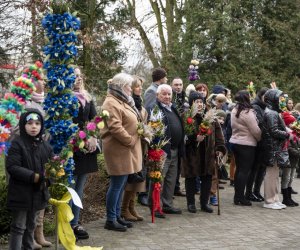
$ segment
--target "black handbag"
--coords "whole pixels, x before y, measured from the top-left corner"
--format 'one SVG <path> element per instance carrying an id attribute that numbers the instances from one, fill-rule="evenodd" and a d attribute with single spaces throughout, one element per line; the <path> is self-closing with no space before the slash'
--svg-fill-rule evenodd
<path id="1" fill-rule="evenodd" d="M 146 180 L 145 179 L 145 178 L 142 171 L 136 173 L 130 174 L 128 176 L 127 182 L 130 183 L 140 183 Z"/>

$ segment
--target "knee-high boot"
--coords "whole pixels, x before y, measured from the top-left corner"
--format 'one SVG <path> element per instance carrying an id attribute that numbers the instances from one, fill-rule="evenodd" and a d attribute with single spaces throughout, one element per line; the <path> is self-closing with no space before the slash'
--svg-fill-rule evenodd
<path id="1" fill-rule="evenodd" d="M 129 210 L 130 214 L 134 216 L 137 220 L 138 221 L 143 221 L 143 217 L 140 215 L 138 213 L 135 208 L 136 200 L 136 192 L 133 191 L 132 194 L 129 204 Z"/>
<path id="2" fill-rule="evenodd" d="M 289 192 L 288 188 L 284 188 L 286 189 L 282 189 L 283 199 L 282 203 L 289 207 L 293 207 L 295 206 L 293 202 L 291 201 Z"/>
<path id="3" fill-rule="evenodd" d="M 43 247 L 48 247 L 52 246 L 52 243 L 46 240 L 45 241 L 43 230 L 43 225 L 44 215 L 45 209 L 41 210 L 40 210 L 37 216 L 37 226 L 34 232 L 34 237 L 37 243 Z"/>
<path id="4" fill-rule="evenodd" d="M 121 217 L 128 221 L 137 221 L 137 218 L 131 214 L 129 210 L 129 206 L 133 191 L 124 191 L 122 202 L 121 211 Z"/>
<path id="5" fill-rule="evenodd" d="M 288 187 L 288 195 L 290 200 L 294 205 L 295 206 L 299 206 L 299 203 L 295 202 L 292 198 L 291 193 L 292 195 L 292 187 Z"/>
<path id="6" fill-rule="evenodd" d="M 34 238 L 33 240 L 33 249 L 36 250 L 42 249 L 42 245 L 38 244 L 35 240 Z"/>

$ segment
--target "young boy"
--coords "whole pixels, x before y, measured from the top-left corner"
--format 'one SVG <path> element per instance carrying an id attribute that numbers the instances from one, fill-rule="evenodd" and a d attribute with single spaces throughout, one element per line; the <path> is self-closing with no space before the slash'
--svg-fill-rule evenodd
<path id="1" fill-rule="evenodd" d="M 13 140 L 7 156 L 6 167 L 9 177 L 7 204 L 8 209 L 12 211 L 12 220 L 10 233 L 9 250 L 29 249 L 33 249 L 33 234 L 35 227 L 35 221 L 37 212 L 45 207 L 49 198 L 49 194 L 44 177 L 44 166 L 52 155 L 52 150 L 50 145 L 42 139 L 44 123 L 41 113 L 35 109 L 29 109 L 21 115 L 19 123 L 20 135 Z"/>

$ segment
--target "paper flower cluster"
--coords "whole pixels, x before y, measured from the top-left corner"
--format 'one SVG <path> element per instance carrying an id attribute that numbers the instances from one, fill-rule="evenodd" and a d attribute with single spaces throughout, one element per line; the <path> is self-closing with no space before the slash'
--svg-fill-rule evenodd
<path id="1" fill-rule="evenodd" d="M 74 166 L 72 147 L 69 144 L 71 137 L 75 135 L 78 130 L 78 126 L 72 122 L 72 118 L 77 117 L 79 106 L 78 99 L 73 95 L 72 90 L 75 80 L 74 68 L 72 66 L 78 54 L 76 46 L 77 38 L 77 33 L 80 27 L 80 19 L 68 12 L 59 14 L 47 13 L 42 21 L 42 25 L 45 31 L 47 38 L 47 43 L 43 50 L 46 57 L 44 64 L 47 75 L 49 90 L 44 102 L 44 109 L 47 114 L 45 122 L 45 127 L 49 132 L 51 136 L 50 142 L 56 155 L 49 163 L 46 168 L 47 172 L 46 174 L 52 178 L 54 172 L 59 175 L 59 178 L 54 178 L 54 183 L 50 189 L 51 197 L 59 200 L 67 190 L 62 184 L 67 186 L 73 182 L 72 173 Z"/>
<path id="2" fill-rule="evenodd" d="M 215 123 L 216 117 L 216 109 L 214 108 L 212 109 L 210 109 L 204 116 L 202 121 L 199 126 L 197 135 L 206 136 L 210 136 L 212 133 L 213 132 L 212 128 L 214 121 Z M 200 142 L 198 142 L 197 147 L 199 146 Z"/>
<path id="3" fill-rule="evenodd" d="M 80 151 L 87 153 L 86 146 L 87 142 L 90 137 L 96 137 L 100 134 L 100 130 L 104 128 L 106 121 L 109 117 L 109 112 L 105 110 L 103 110 L 100 115 L 95 117 L 92 121 L 88 122 L 84 125 L 83 130 L 79 130 L 76 134 L 76 135 L 71 138 L 70 143 L 70 148 L 71 146 L 73 152 Z"/>
<path id="4" fill-rule="evenodd" d="M 199 72 L 198 74 L 198 69 L 199 61 L 194 59 L 192 59 L 190 64 L 188 72 L 189 72 L 189 78 L 188 76 L 189 81 L 191 81 L 192 82 L 200 79 Z"/>
<path id="5" fill-rule="evenodd" d="M 163 114 L 156 106 L 156 108 L 152 110 L 150 116 L 148 124 L 152 132 L 152 140 L 150 143 L 150 147 L 148 151 L 148 161 L 149 175 L 150 179 L 153 183 L 160 182 L 162 179 L 161 170 L 162 172 L 162 167 L 165 157 L 165 153 L 162 148 L 169 142 L 165 138 L 165 133 L 166 127 L 163 122 L 163 118 L 164 118 Z M 160 172 L 160 174 L 157 173 Z"/>
<path id="6" fill-rule="evenodd" d="M 0 154 L 4 153 L 6 154 L 10 144 L 9 144 L 8 140 L 11 134 L 11 129 L 18 124 L 20 114 L 24 111 L 26 101 L 30 99 L 33 91 L 35 91 L 34 81 L 42 80 L 42 63 L 38 61 L 34 64 L 27 67 L 27 66 L 22 70 L 21 75 L 16 81 L 12 82 L 9 92 L 5 94 L 4 98 L 2 98 L 0 105 Z"/>
<path id="7" fill-rule="evenodd" d="M 77 56 L 77 49 L 75 44 L 77 41 L 77 35 L 76 31 L 80 29 L 80 20 L 75 16 L 67 12 L 62 14 L 52 14 L 50 13 L 45 16 L 42 22 L 42 25 L 46 32 L 49 42 L 44 48 L 44 53 L 48 59 L 52 60 L 52 59 L 61 61 L 63 65 L 64 63 L 68 64 L 67 61 L 72 60 Z"/>

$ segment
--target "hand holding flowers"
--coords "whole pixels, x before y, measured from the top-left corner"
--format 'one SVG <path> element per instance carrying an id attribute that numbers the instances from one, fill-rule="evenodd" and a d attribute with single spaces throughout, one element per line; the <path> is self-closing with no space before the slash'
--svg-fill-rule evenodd
<path id="1" fill-rule="evenodd" d="M 97 139 L 96 139 L 101 129 L 103 129 L 109 116 L 109 112 L 105 110 L 103 110 L 100 114 L 100 115 L 95 117 L 92 121 L 86 123 L 86 124 L 83 129 L 83 130 L 78 131 L 78 132 L 70 141 L 71 147 L 73 152 L 80 151 L 84 152 L 85 153 L 90 153 L 95 151 L 97 147 Z"/>
<path id="2" fill-rule="evenodd" d="M 202 121 L 199 126 L 198 134 L 196 135 L 200 136 L 205 137 L 202 139 L 203 138 L 199 137 L 199 141 L 197 136 L 197 139 L 198 142 L 197 147 L 198 147 L 201 141 L 203 141 L 206 136 L 208 136 L 212 134 L 212 125 L 216 118 L 216 110 L 214 109 L 210 109 L 205 115 Z"/>

